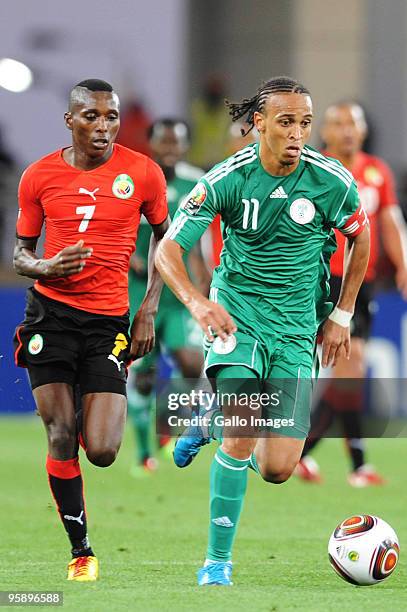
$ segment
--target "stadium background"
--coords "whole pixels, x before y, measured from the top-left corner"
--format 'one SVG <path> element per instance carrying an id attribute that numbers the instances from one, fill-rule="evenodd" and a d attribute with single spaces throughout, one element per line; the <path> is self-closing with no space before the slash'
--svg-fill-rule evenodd
<path id="1" fill-rule="evenodd" d="M 34 86 L 22 93 L 12 93 L 0 86 L 0 124 L 3 148 L 15 161 L 14 174 L 38 157 L 69 142 L 69 135 L 62 124 L 69 88 L 81 79 L 94 76 L 112 82 L 119 93 L 123 104 L 135 98 L 141 102 L 151 118 L 166 114 L 189 118 L 192 100 L 201 94 L 202 83 L 209 74 L 215 72 L 225 77 L 228 96 L 235 98 L 251 95 L 261 80 L 275 74 L 288 74 L 304 82 L 312 91 L 316 114 L 313 143 L 318 144 L 318 126 L 322 112 L 330 102 L 345 98 L 355 98 L 365 106 L 371 126 L 370 150 L 387 160 L 396 175 L 403 210 L 407 210 L 404 188 L 407 160 L 407 78 L 405 68 L 407 52 L 407 3 L 403 0 L 343 0 L 339 3 L 332 0 L 208 0 L 152 0 L 146 2 L 127 0 L 59 3 L 51 0 L 3 2 L 0 11 L 0 57 L 10 57 L 26 63 L 33 70 Z M 42 492 L 39 507 L 49 495 L 38 474 L 44 454 L 43 437 L 31 418 L 16 420 L 8 418 L 15 413 L 32 413 L 33 403 L 24 372 L 14 367 L 11 352 L 11 334 L 23 313 L 25 280 L 14 276 L 10 266 L 16 205 L 0 194 L 0 209 L 2 217 L 0 287 L 1 320 L 0 327 L 0 411 L 4 417 L 0 422 L 0 449 L 5 465 L 16 463 L 28 479 L 34 474 Z M 372 376 L 405 379 L 407 371 L 407 308 L 385 277 L 377 301 L 378 307 L 368 355 Z M 395 416 L 407 415 L 407 399 L 398 389 L 392 401 Z M 15 492 L 9 470 L 5 470 L 4 488 L 10 500 Z M 131 442 L 126 438 L 122 462 L 129 459 Z M 405 440 L 397 442 L 397 454 L 406 456 Z M 359 497 L 354 511 L 348 503 L 349 512 L 359 511 L 364 497 Z M 373 506 L 381 503 L 369 493 L 364 493 Z M 119 481 L 125 489 L 128 485 L 124 469 Z M 144 483 L 141 489 L 147 500 L 152 493 Z M 26 450 L 26 461 L 22 462 L 20 440 Z M 378 450 L 378 457 L 384 461 L 388 450 Z M 206 492 L 199 489 L 202 507 Z M 405 486 L 399 492 L 405 501 Z M 390 519 L 399 515 L 391 510 Z M 317 493 L 323 505 L 323 493 Z"/>

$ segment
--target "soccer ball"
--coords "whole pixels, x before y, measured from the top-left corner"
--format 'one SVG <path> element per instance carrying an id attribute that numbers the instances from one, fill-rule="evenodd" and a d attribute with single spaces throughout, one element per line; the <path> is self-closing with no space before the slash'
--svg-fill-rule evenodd
<path id="1" fill-rule="evenodd" d="M 396 534 L 389 524 L 376 516 L 366 515 L 356 515 L 342 521 L 333 532 L 329 541 L 328 548 L 329 560 L 334 570 L 344 580 L 354 585 L 363 586 L 375 584 L 384 580 L 394 571 L 399 559 L 399 542 Z"/>

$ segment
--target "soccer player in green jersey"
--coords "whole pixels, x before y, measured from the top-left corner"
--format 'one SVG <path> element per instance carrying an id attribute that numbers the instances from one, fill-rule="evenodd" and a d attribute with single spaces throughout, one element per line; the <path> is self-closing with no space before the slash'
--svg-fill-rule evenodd
<path id="1" fill-rule="evenodd" d="M 156 337 L 156 348 L 146 356 L 135 362 L 130 371 L 128 387 L 128 413 L 133 426 L 137 442 L 137 454 L 136 465 L 132 467 L 132 475 L 139 476 L 154 470 L 156 463 L 151 446 L 151 413 L 156 362 L 161 348 L 172 358 L 182 375 L 187 378 L 198 378 L 202 370 L 203 360 L 201 348 L 202 342 L 202 332 L 185 307 L 168 288 L 164 287 L 155 321 Z M 185 122 L 171 118 L 163 118 L 155 121 L 149 128 L 148 137 L 153 158 L 163 170 L 167 184 L 167 196 L 170 215 L 173 217 L 179 205 L 192 189 L 202 173 L 200 169 L 181 161 L 189 146 L 189 128 Z M 145 294 L 147 279 L 148 252 L 152 234 L 151 227 L 142 216 L 138 232 L 136 253 L 132 256 L 129 277 L 129 288 L 130 310 L 133 315 L 137 312 Z M 188 259 L 198 286 L 207 294 L 209 288 L 210 276 L 203 261 L 199 245 L 191 251 Z M 160 448 L 165 448 L 170 440 L 169 434 L 165 435 L 165 424 L 162 425 L 158 442 Z"/>
<path id="2" fill-rule="evenodd" d="M 156 256 L 156 265 L 164 280 L 187 307 L 205 333 L 205 370 L 209 378 L 214 379 L 218 396 L 247 385 L 259 393 L 250 395 L 249 416 L 263 389 L 274 390 L 265 409 L 272 423 L 267 432 L 225 424 L 222 443 L 215 454 L 210 473 L 210 514 L 209 541 L 205 564 L 198 574 L 198 584 L 231 584 L 231 552 L 246 490 L 249 463 L 267 482 L 282 483 L 290 477 L 299 459 L 309 427 L 311 384 L 315 351 L 315 337 L 319 322 L 328 316 L 323 328 L 322 366 L 334 363 L 340 354 L 350 355 L 349 326 L 359 288 L 364 276 L 369 254 L 369 229 L 353 177 L 340 163 L 305 145 L 311 133 L 312 103 L 309 91 L 301 84 L 287 77 L 276 77 L 262 84 L 254 96 L 236 104 L 227 103 L 233 119 L 245 118 L 260 134 L 260 144 L 250 145 L 216 166 L 203 177 L 177 213 Z M 198 292 L 188 277 L 182 258 L 218 212 L 222 216 L 224 240 L 221 262 L 213 276 L 210 301 Z M 349 239 L 346 268 L 339 300 L 333 311 L 325 304 L 327 267 L 326 261 L 333 247 L 333 228 L 337 228 Z M 242 406 L 235 399 L 233 404 L 222 404 L 224 415 L 229 417 Z M 181 444 L 177 464 L 181 466 L 180 456 L 188 450 Z M 192 444 L 189 462 L 197 451 Z"/>

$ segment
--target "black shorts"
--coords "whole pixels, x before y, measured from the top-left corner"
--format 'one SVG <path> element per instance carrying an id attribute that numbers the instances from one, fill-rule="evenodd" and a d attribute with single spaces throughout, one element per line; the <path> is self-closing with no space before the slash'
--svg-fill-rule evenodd
<path id="1" fill-rule="evenodd" d="M 28 369 L 32 389 L 48 383 L 63 382 L 72 386 L 79 385 L 81 395 L 94 392 L 108 392 L 126 395 L 127 363 L 129 356 L 130 341 L 128 333 L 129 323 L 128 314 L 124 316 L 110 316 L 91 313 L 68 306 L 61 302 L 47 298 L 31 287 L 27 292 L 25 319 L 16 329 L 14 338 L 15 360 L 17 365 Z"/>
<path id="2" fill-rule="evenodd" d="M 372 320 L 373 283 L 367 282 L 363 282 L 360 289 L 356 302 L 354 315 L 351 322 L 350 331 L 352 337 L 358 337 L 368 341 L 370 335 Z M 335 305 L 339 298 L 340 290 L 342 281 L 342 277 L 332 276 L 330 280 L 330 284 L 331 290 L 330 295 L 330 299 Z"/>

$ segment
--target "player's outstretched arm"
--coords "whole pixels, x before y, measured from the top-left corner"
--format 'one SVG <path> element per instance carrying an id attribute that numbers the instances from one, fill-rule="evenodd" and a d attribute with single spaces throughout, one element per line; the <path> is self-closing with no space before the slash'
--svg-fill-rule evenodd
<path id="1" fill-rule="evenodd" d="M 164 281 L 183 304 L 187 307 L 210 341 L 214 341 L 214 334 L 218 335 L 225 341 L 230 334 L 236 331 L 236 325 L 227 311 L 219 304 L 212 302 L 202 295 L 190 280 L 182 258 L 183 249 L 177 242 L 167 237 L 159 244 L 155 260 L 156 266 Z"/>
<path id="2" fill-rule="evenodd" d="M 130 355 L 132 359 L 140 358 L 152 350 L 154 346 L 155 340 L 154 319 L 158 309 L 159 301 L 163 285 L 161 277 L 155 266 L 154 262 L 157 248 L 169 226 L 169 217 L 164 222 L 158 225 L 151 225 L 152 231 L 148 255 L 148 278 L 145 296 L 141 305 L 133 320 L 130 333 L 131 339 L 131 344 Z"/>
<path id="3" fill-rule="evenodd" d="M 356 237 L 348 238 L 346 261 L 339 300 L 333 312 L 325 323 L 323 329 L 322 366 L 327 368 L 331 363 L 335 366 L 339 356 L 344 353 L 348 359 L 350 355 L 350 320 L 354 310 L 357 296 L 366 272 L 370 250 L 370 237 L 369 226 L 365 225 L 364 229 Z"/>
<path id="4" fill-rule="evenodd" d="M 37 242 L 37 238 L 17 238 L 16 245 L 14 250 L 13 261 L 14 268 L 17 274 L 35 279 L 50 279 L 66 277 L 81 272 L 86 264 L 86 260 L 92 255 L 92 248 L 84 247 L 84 241 L 80 240 L 74 245 L 66 247 L 57 253 L 54 257 L 47 259 L 38 257 L 35 252 Z"/>

